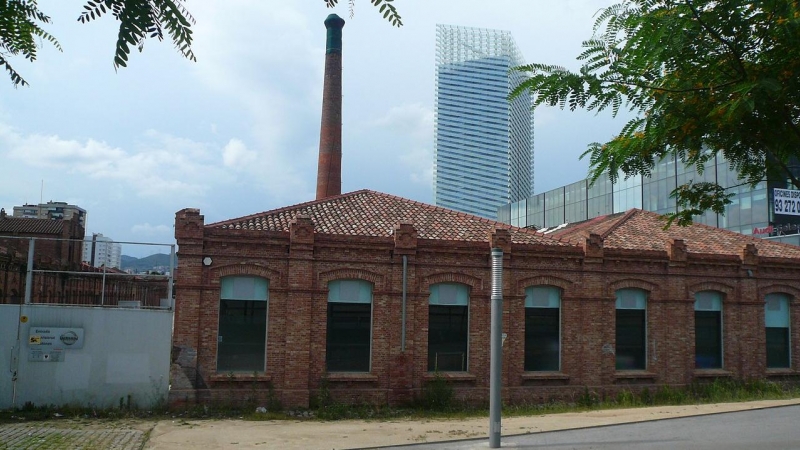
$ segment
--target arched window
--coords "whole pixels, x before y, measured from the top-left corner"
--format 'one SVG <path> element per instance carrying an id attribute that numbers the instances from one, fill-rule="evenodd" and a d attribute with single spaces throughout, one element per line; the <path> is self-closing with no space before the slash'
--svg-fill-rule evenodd
<path id="1" fill-rule="evenodd" d="M 560 317 L 561 291 L 558 287 L 550 286 L 532 286 L 525 289 L 525 350 L 524 371 L 560 371 Z"/>
<path id="2" fill-rule="evenodd" d="M 252 276 L 230 276 L 221 278 L 217 359 L 217 372 L 265 372 L 268 294 L 269 284 L 268 280 Z"/>
<path id="3" fill-rule="evenodd" d="M 789 298 L 786 294 L 774 293 L 766 295 L 765 313 L 767 368 L 787 368 L 791 367 L 790 337 L 790 323 Z"/>
<path id="4" fill-rule="evenodd" d="M 372 283 L 362 280 L 335 280 L 328 283 L 327 337 L 326 354 L 326 368 L 328 372 L 370 372 L 371 358 L 372 293 L 373 289 Z"/>
<path id="5" fill-rule="evenodd" d="M 646 370 L 646 314 L 647 292 L 639 289 L 626 288 L 616 291 L 616 370 Z"/>
<path id="6" fill-rule="evenodd" d="M 723 368 L 722 309 L 722 293 L 714 291 L 703 291 L 695 293 L 695 367 L 699 369 Z"/>
<path id="7" fill-rule="evenodd" d="M 469 314 L 469 286 L 456 283 L 439 283 L 430 286 L 429 309 L 428 342 L 428 371 L 467 371 L 468 354 Z"/>

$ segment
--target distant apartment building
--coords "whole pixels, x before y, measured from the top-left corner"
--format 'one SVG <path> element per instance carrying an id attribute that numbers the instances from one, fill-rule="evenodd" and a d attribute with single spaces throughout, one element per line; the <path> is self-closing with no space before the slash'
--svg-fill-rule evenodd
<path id="1" fill-rule="evenodd" d="M 530 96 L 527 92 L 511 101 L 507 98 L 511 91 L 525 79 L 525 74 L 509 69 L 525 63 L 510 32 L 445 25 L 436 25 L 436 73 L 434 159 L 434 201 L 436 205 L 493 219 L 499 206 L 527 198 L 533 191 L 533 119 Z"/>
<path id="2" fill-rule="evenodd" d="M 87 215 L 86 210 L 75 205 L 71 205 L 65 202 L 59 202 L 49 201 L 45 203 L 35 204 L 25 204 L 21 206 L 13 206 L 13 217 L 24 218 L 49 219 L 70 219 L 77 214 L 80 225 L 85 228 Z"/>
<path id="3" fill-rule="evenodd" d="M 84 262 L 94 267 L 121 268 L 121 245 L 106 237 L 99 233 L 94 233 L 91 238 L 85 239 L 83 245 L 83 262 Z"/>

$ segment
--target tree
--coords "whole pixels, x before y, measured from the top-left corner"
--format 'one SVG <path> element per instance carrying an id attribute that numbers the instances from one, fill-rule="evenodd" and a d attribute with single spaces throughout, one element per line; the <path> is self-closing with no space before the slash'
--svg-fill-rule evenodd
<path id="1" fill-rule="evenodd" d="M 164 39 L 165 31 L 180 54 L 192 61 L 196 59 L 191 47 L 193 41 L 192 30 L 195 20 L 184 5 L 185 0 L 87 0 L 78 19 L 82 23 L 91 22 L 109 13 L 120 23 L 113 62 L 115 69 L 126 66 L 133 45 L 141 52 L 145 41 L 149 38 Z M 43 29 L 42 25 L 50 23 L 51 18 L 38 9 L 37 0 L 0 0 L 0 66 L 7 71 L 14 86 L 28 85 L 27 81 L 11 66 L 9 58 L 20 54 L 29 61 L 35 61 L 38 47 L 37 39 L 49 42 L 61 52 L 62 49 L 57 39 Z M 394 26 L 402 26 L 401 18 L 391 0 L 370 0 L 373 6 L 378 7 L 381 14 Z M 335 7 L 339 0 L 325 0 L 327 7 Z M 353 13 L 355 0 L 349 0 L 351 18 Z"/>
<path id="2" fill-rule="evenodd" d="M 370 0 L 372 5 L 379 8 L 379 13 L 383 15 L 383 18 L 389 21 L 394 26 L 401 27 L 402 25 L 401 17 L 397 11 L 395 6 L 392 4 L 393 0 Z M 350 18 L 353 18 L 354 14 L 354 10 L 355 0 L 349 0 Z M 336 6 L 339 0 L 325 0 L 327 7 L 332 8 Z"/>
<path id="3" fill-rule="evenodd" d="M 36 0 L 0 0 L 0 64 L 9 74 L 11 80 L 14 85 L 24 85 L 28 84 L 13 68 L 8 60 L 9 56 L 14 56 L 22 54 L 24 58 L 33 62 L 36 58 L 37 46 L 36 39 L 39 38 L 51 42 L 57 49 L 61 50 L 60 45 L 56 39 L 41 28 L 37 23 L 49 23 L 50 18 L 37 9 Z"/>
<path id="4" fill-rule="evenodd" d="M 596 19 L 593 37 L 583 43 L 584 51 L 577 57 L 583 64 L 577 73 L 556 65 L 530 64 L 517 69 L 532 72 L 532 76 L 513 92 L 512 96 L 529 89 L 534 96 L 534 106 L 547 105 L 601 111 L 609 108 L 615 116 L 623 107 L 636 114 L 613 139 L 604 143 L 591 143 L 581 157 L 589 156 L 591 181 L 606 172 L 614 182 L 620 172 L 625 178 L 636 175 L 649 176 L 656 163 L 670 155 L 702 174 L 705 163 L 722 154 L 744 183 L 754 186 L 764 180 L 784 180 L 800 190 L 800 181 L 791 170 L 800 155 L 800 8 L 797 1 L 773 0 L 627 0 L 599 11 Z M 690 182 L 672 191 L 679 207 L 678 212 L 669 214 L 668 226 L 675 221 L 680 225 L 690 224 L 693 217 L 709 210 L 722 214 L 732 195 L 717 183 Z"/>

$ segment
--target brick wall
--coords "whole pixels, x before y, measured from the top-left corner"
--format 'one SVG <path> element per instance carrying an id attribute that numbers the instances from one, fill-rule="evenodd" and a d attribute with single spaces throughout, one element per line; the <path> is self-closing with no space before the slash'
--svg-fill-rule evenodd
<path id="1" fill-rule="evenodd" d="M 503 394 L 507 400 L 517 402 L 575 398 L 588 388 L 599 395 L 613 395 L 621 389 L 653 388 L 665 384 L 677 386 L 711 378 L 796 377 L 800 359 L 800 337 L 797 326 L 792 327 L 792 370 L 767 370 L 765 366 L 764 295 L 775 291 L 792 295 L 792 324 L 800 323 L 800 279 L 796 261 L 758 260 L 681 252 L 681 241 L 664 251 L 630 251 L 602 248 L 602 241 L 593 240 L 582 247 L 519 245 L 489 237 L 485 242 L 460 242 L 417 239 L 412 223 L 397 224 L 393 238 L 315 234 L 310 219 L 298 216 L 288 232 L 234 230 L 206 227 L 198 210 L 181 210 L 175 218 L 180 257 L 176 288 L 173 380 L 182 380 L 170 394 L 171 403 L 194 402 L 265 401 L 270 384 L 286 407 L 307 407 L 325 379 L 332 397 L 348 402 L 402 403 L 418 395 L 427 379 L 428 303 L 430 285 L 441 282 L 458 282 L 470 286 L 468 372 L 442 374 L 453 384 L 459 398 L 479 403 L 488 400 L 490 309 L 490 247 L 505 246 L 503 331 L 508 334 L 503 349 Z M 216 370 L 217 336 L 221 277 L 238 274 L 253 275 L 269 279 L 266 372 L 251 373 L 221 373 Z M 330 280 L 356 277 L 373 283 L 371 370 L 368 374 L 325 374 L 327 285 Z M 561 324 L 561 371 L 548 373 L 524 372 L 525 287 L 540 284 L 553 285 L 562 289 Z M 647 370 L 622 372 L 615 371 L 615 290 L 630 287 L 647 290 Z M 694 369 L 694 292 L 710 289 L 723 292 L 724 367 L 718 371 Z M 407 258 L 406 341 L 402 351 L 403 258 Z"/>

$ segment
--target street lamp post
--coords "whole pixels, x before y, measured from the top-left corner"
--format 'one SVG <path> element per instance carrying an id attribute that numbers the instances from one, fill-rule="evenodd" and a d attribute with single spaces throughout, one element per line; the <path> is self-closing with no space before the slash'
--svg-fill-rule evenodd
<path id="1" fill-rule="evenodd" d="M 490 448 L 499 448 L 501 437 L 501 387 L 502 355 L 502 308 L 503 302 L 502 287 L 503 251 L 499 247 L 491 249 L 492 269 L 491 308 L 490 361 L 490 411 L 489 444 Z"/>

